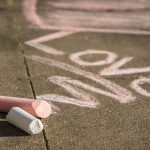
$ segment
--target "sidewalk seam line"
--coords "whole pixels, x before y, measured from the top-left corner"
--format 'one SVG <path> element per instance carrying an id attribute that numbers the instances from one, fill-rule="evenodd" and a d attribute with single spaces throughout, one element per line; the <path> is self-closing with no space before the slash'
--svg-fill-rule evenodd
<path id="1" fill-rule="evenodd" d="M 29 78 L 30 84 L 34 98 L 36 99 L 36 96 L 33 85 L 30 74 L 29 70 L 26 59 L 23 55 L 24 60 L 25 68 L 26 66 L 27 75 Z M 45 142 L 46 149 L 49 150 L 50 150 L 48 144 L 48 140 L 46 136 L 45 129 L 44 129 L 42 133 L 43 133 L 43 137 Z M 21 51 L 24 56 L 24 51 L 23 50 Z"/>

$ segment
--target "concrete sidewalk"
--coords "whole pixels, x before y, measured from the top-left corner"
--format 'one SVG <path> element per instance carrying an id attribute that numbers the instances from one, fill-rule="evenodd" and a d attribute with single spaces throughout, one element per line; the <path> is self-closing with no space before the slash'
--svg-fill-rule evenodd
<path id="1" fill-rule="evenodd" d="M 44 131 L 38 135 L 30 136 L 3 120 L 6 114 L 0 112 L 0 150 L 25 150 L 29 149 L 42 150 L 61 150 L 80 150 L 84 149 L 101 150 L 149 150 L 150 148 L 150 119 L 149 117 L 150 113 L 149 90 L 150 92 L 149 79 L 150 73 L 149 69 L 150 61 L 149 57 L 150 55 L 150 36 L 143 34 L 149 32 L 147 28 L 142 25 L 142 31 L 136 25 L 136 34 L 101 33 L 98 31 L 91 32 L 91 30 L 82 32 L 71 29 L 62 30 L 50 29 L 46 26 L 43 30 L 41 26 L 26 20 L 22 12 L 22 1 L 14 0 L 9 0 L 5 1 L 0 0 L 0 65 L 0 94 L 3 95 L 33 98 L 40 95 L 53 94 L 54 98 L 50 95 L 47 100 L 57 107 L 59 110 L 48 118 L 42 120 L 44 127 Z M 119 67 L 119 70 L 129 68 L 134 68 L 132 71 L 127 70 L 119 74 L 113 70 L 109 71 L 101 77 L 99 76 L 103 69 L 108 67 L 125 57 L 133 57 L 134 59 L 129 61 L 123 65 Z M 54 7 L 63 6 L 68 8 L 70 3 L 66 5 L 51 5 L 49 9 L 44 8 L 42 2 L 38 3 L 38 14 L 40 14 L 42 19 L 47 19 L 43 17 L 49 10 L 53 11 Z M 138 91 L 136 87 L 130 84 L 140 79 L 142 80 L 138 85 L 142 88 Z M 144 9 L 146 6 L 141 3 L 139 4 Z M 135 68 L 143 68 L 141 72 Z M 56 102 L 57 96 L 60 101 Z M 65 10 L 65 8 L 58 8 L 61 10 Z M 100 63 L 96 66 L 94 62 Z M 143 13 L 150 13 L 147 10 Z M 110 75 L 113 71 L 115 75 Z M 126 25 L 125 29 L 129 29 Z M 132 26 L 131 30 L 135 29 Z"/>

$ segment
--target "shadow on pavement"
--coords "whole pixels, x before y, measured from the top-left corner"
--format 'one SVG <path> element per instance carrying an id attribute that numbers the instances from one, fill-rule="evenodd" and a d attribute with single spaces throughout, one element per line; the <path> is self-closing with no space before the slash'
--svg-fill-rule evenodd
<path id="1" fill-rule="evenodd" d="M 28 136 L 28 134 L 18 128 L 14 126 L 9 123 L 4 119 L 6 115 L 5 113 L 0 113 L 0 137 L 8 137 L 23 136 Z"/>

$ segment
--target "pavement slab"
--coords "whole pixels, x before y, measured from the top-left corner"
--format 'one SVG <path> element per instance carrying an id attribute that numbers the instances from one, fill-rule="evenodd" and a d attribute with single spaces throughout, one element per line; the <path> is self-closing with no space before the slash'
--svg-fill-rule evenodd
<path id="1" fill-rule="evenodd" d="M 60 108 L 60 112 L 56 115 L 52 116 L 50 119 L 45 121 L 46 126 L 45 129 L 49 147 L 51 149 L 123 149 L 149 149 L 149 125 L 149 102 L 149 98 L 141 95 L 137 93 L 130 88 L 130 83 L 134 80 L 140 76 L 148 76 L 150 73 L 144 73 L 140 74 L 134 74 L 122 76 L 106 77 L 109 80 L 116 83 L 122 87 L 131 90 L 136 98 L 135 102 L 132 102 L 128 104 L 122 104 L 112 98 L 90 92 L 91 95 L 95 96 L 97 100 L 102 104 L 98 109 L 83 108 L 76 106 L 69 105 L 51 102 Z M 140 63 L 131 63 L 125 67 L 131 67 L 133 66 L 140 67 L 144 64 L 145 65 L 149 65 L 143 60 L 148 60 L 149 51 L 147 51 L 147 46 L 144 48 L 143 43 L 148 46 L 148 37 L 120 35 L 112 35 L 101 34 L 87 33 L 87 36 L 95 37 L 93 41 L 98 39 L 100 44 L 89 41 L 85 43 L 89 46 L 95 49 L 105 49 L 109 49 L 114 46 L 119 51 L 113 51 L 123 56 L 124 55 L 131 56 L 129 54 L 136 55 L 137 61 L 139 57 Z M 106 88 L 84 77 L 80 76 L 68 71 L 61 70 L 58 68 L 49 66 L 35 61 L 27 60 L 32 81 L 36 95 L 51 94 L 58 94 L 68 96 L 70 96 L 70 94 L 59 86 L 54 84 L 47 81 L 47 78 L 51 76 L 63 76 L 78 80 L 101 89 L 106 89 Z M 66 50 L 65 52 L 69 54 L 78 50 L 84 49 L 84 41 L 81 45 L 76 40 L 71 50 L 68 50 L 68 45 L 73 42 L 65 42 L 74 39 L 79 39 L 79 37 L 84 39 L 85 33 L 82 36 L 82 32 L 81 34 L 75 35 L 60 40 L 52 41 L 54 47 L 55 44 L 57 48 L 61 48 L 63 43 L 65 43 L 62 49 Z M 95 67 L 91 68 L 81 67 L 79 68 L 93 73 L 97 73 L 100 68 Z M 61 58 L 57 57 L 57 60 L 65 62 L 74 66 L 79 67 L 71 62 L 65 57 Z M 140 46 L 144 49 L 147 54 L 147 56 L 138 54 L 141 50 Z M 49 56 L 43 54 L 42 57 L 51 59 L 56 57 L 48 55 Z M 32 51 L 26 50 L 27 55 L 34 55 L 34 50 Z M 149 85 L 144 84 L 144 88 L 149 89 Z M 104 36 L 106 42 L 101 42 L 100 42 Z M 36 55 L 41 56 L 41 52 L 36 52 Z M 132 48 L 124 46 L 128 43 Z M 142 57 L 147 57 L 147 59 L 140 59 L 140 55 Z M 112 43 L 111 35 L 115 39 Z M 121 53 L 119 50 L 122 48 Z M 147 44 L 145 44 L 147 38 Z M 96 57 L 93 58 L 95 61 Z M 105 45 L 105 43 L 110 43 Z M 136 49 L 136 54 L 134 53 Z M 125 41 L 124 43 L 121 41 Z"/>
<path id="2" fill-rule="evenodd" d="M 15 26 L 13 26 L 12 16 L 11 18 L 9 10 L 1 12 L 1 16 L 0 19 L 2 23 L 1 22 L 0 31 L 0 83 L 0 93 L 1 95 L 12 96 L 24 97 L 33 98 L 33 94 L 27 72 L 26 67 L 25 61 L 18 43 L 17 36 L 14 31 Z M 32 136 L 27 135 L 26 133 L 15 127 L 7 122 L 6 122 L 5 118 L 6 114 L 4 113 L 0 113 L 0 149 L 3 150 L 25 150 L 33 148 L 31 149 L 38 150 L 36 149 L 46 150 L 46 145 L 43 134 Z"/>

